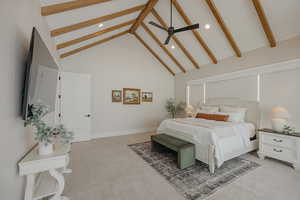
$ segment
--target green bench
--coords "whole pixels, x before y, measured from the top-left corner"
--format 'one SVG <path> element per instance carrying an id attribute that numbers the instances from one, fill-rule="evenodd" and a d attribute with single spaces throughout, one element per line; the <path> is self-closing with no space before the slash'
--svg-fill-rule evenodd
<path id="1" fill-rule="evenodd" d="M 167 148 L 176 152 L 177 152 L 177 163 L 179 168 L 182 169 L 189 167 L 195 164 L 195 145 L 191 143 L 177 138 L 166 134 L 158 134 L 160 135 L 155 135 L 151 136 L 152 150 L 153 151 L 161 151 Z"/>

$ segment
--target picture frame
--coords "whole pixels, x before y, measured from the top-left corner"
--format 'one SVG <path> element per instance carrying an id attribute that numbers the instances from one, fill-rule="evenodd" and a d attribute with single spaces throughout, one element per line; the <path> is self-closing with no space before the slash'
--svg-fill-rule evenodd
<path id="1" fill-rule="evenodd" d="M 141 95 L 140 89 L 130 88 L 123 88 L 123 104 L 140 104 L 140 93 Z"/>
<path id="2" fill-rule="evenodd" d="M 153 93 L 151 92 L 142 92 L 142 101 L 145 102 L 153 102 Z"/>
<path id="3" fill-rule="evenodd" d="M 112 102 L 122 102 L 122 90 L 112 90 Z"/>

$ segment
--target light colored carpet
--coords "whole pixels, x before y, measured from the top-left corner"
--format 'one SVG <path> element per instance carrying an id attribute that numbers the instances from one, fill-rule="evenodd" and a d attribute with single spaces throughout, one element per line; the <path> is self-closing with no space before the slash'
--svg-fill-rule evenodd
<path id="1" fill-rule="evenodd" d="M 150 134 L 137 134 L 132 135 L 99 139 L 87 142 L 76 143 L 72 145 L 71 159 L 70 166 L 73 170 L 72 174 L 66 176 L 66 186 L 64 194 L 72 200 L 184 200 L 183 196 L 175 190 L 173 186 L 159 174 L 140 157 L 126 145 L 133 144 L 150 140 Z M 259 163 L 261 166 L 236 180 L 232 183 L 226 186 L 207 198 L 209 200 L 300 200 L 300 172 L 295 171 L 289 166 L 280 162 L 270 159 L 260 161 L 255 155 L 247 154 L 244 158 Z"/>

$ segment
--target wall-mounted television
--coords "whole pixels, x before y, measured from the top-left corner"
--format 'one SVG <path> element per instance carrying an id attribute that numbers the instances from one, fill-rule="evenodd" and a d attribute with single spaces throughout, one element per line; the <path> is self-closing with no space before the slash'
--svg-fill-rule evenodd
<path id="1" fill-rule="evenodd" d="M 50 112 L 55 112 L 55 108 L 57 96 L 57 89 L 59 72 L 59 68 L 53 57 L 49 51 L 46 45 L 38 32 L 36 28 L 33 28 L 28 55 L 27 56 L 25 73 L 24 86 L 22 96 L 22 116 L 25 121 L 28 116 L 29 112 L 30 105 L 41 104 L 48 106 Z"/>

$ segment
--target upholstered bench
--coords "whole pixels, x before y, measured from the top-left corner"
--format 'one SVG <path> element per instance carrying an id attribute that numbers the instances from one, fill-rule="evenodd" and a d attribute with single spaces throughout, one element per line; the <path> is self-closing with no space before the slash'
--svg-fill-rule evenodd
<path id="1" fill-rule="evenodd" d="M 178 166 L 181 170 L 182 169 L 189 167 L 195 164 L 195 145 L 191 143 L 174 137 L 166 134 L 157 134 L 159 135 L 155 135 L 151 136 L 152 150 L 153 151 L 161 151 L 165 148 L 167 148 L 177 152 L 177 160 Z"/>

